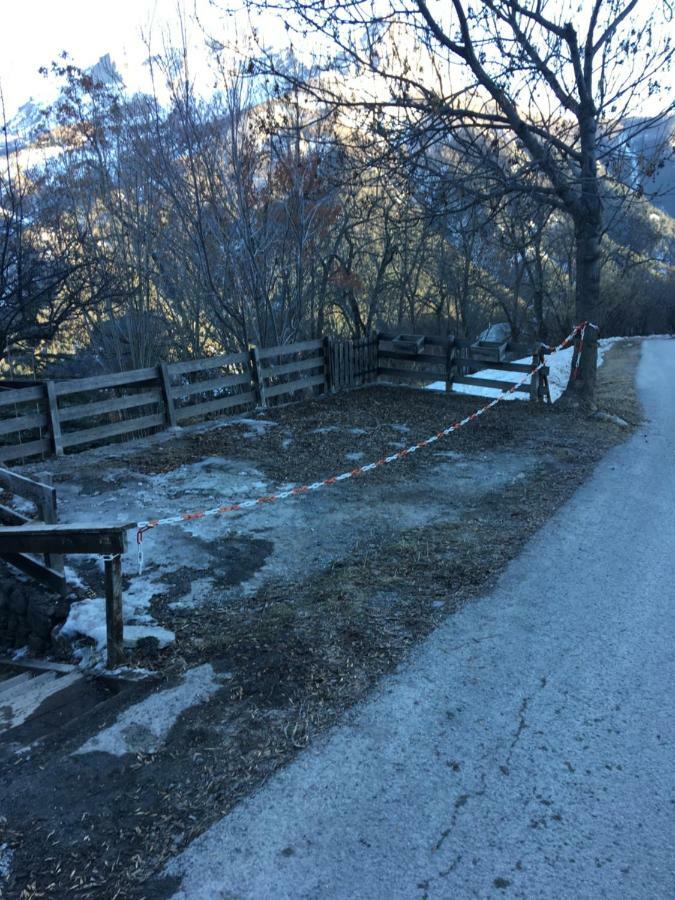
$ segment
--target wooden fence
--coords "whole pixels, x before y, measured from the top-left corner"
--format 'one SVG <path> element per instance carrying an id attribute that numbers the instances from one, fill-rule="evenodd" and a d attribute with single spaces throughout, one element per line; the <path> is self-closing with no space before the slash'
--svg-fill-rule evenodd
<path id="1" fill-rule="evenodd" d="M 160 430 L 227 414 L 250 411 L 260 406 L 274 405 L 328 388 L 330 344 L 325 338 L 197 360 L 172 363 L 119 373 L 56 381 L 38 382 L 19 387 L 0 384 L 0 462 L 18 462 L 32 458 L 59 455 L 118 439 L 127 440 Z"/>
<path id="2" fill-rule="evenodd" d="M 533 364 L 511 362 L 515 358 L 532 356 L 532 348 L 522 344 L 506 343 L 503 348 L 503 353 L 498 353 L 496 348 L 478 346 L 470 341 L 456 338 L 426 336 L 420 341 L 419 348 L 410 349 L 414 336 L 380 333 L 377 354 L 378 364 L 377 369 L 378 377 L 405 383 L 444 381 L 446 391 L 450 391 L 454 385 L 461 385 L 506 390 L 516 385 L 520 378 L 513 381 L 476 377 L 473 372 L 488 369 L 503 371 L 520 375 L 531 373 Z M 516 391 L 528 394 L 534 399 L 538 399 L 540 379 L 536 377 L 517 387 Z M 470 391 L 462 391 L 462 396 L 471 396 Z"/>
<path id="3" fill-rule="evenodd" d="M 456 384 L 507 389 L 513 382 L 470 376 L 474 372 L 488 367 L 521 374 L 531 371 L 530 365 L 511 362 L 491 348 L 478 347 L 463 339 L 382 333 L 352 342 L 324 338 L 196 360 L 171 363 L 119 373 L 25 384 L 0 382 L 0 464 L 71 452 L 116 440 L 127 440 L 164 429 L 304 398 L 318 393 L 347 390 L 381 379 L 408 384 L 443 380 L 448 391 Z M 532 350 L 522 345 L 504 345 L 508 358 L 528 356 Z M 533 383 L 517 389 L 534 397 Z"/>

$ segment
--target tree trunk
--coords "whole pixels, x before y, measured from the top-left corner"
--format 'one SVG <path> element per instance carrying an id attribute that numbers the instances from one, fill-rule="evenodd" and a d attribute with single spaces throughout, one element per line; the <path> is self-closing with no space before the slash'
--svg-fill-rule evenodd
<path id="1" fill-rule="evenodd" d="M 600 289 L 600 245 L 602 230 L 602 215 L 599 198 L 594 209 L 587 211 L 575 227 L 576 257 L 575 310 L 577 323 L 587 322 L 593 323 L 597 313 Z M 592 402 L 595 390 L 597 362 L 597 328 L 586 327 L 582 348 L 579 337 L 575 342 L 575 348 L 567 390 L 578 399 L 588 403 Z M 579 349 L 582 355 L 579 360 Z"/>

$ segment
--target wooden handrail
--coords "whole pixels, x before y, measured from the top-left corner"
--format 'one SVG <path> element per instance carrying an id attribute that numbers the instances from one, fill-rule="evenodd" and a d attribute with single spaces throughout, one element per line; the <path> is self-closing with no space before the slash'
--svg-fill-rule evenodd
<path id="1" fill-rule="evenodd" d="M 23 570 L 31 560 L 26 557 L 18 558 L 16 554 L 100 554 L 104 556 L 107 642 L 107 664 L 110 669 L 123 663 L 123 613 L 121 555 L 127 550 L 127 531 L 136 526 L 133 522 L 114 526 L 68 525 L 28 525 L 0 527 L 0 556 L 14 564 L 21 562 Z"/>

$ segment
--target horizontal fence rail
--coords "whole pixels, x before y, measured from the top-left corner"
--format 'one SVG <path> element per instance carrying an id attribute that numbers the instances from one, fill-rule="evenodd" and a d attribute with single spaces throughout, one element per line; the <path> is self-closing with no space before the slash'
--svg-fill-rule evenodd
<path id="1" fill-rule="evenodd" d="M 384 333 L 355 340 L 320 338 L 201 359 L 167 363 L 130 371 L 57 381 L 32 382 L 0 382 L 0 464 L 64 454 L 115 441 L 126 441 L 165 429 L 358 387 L 380 380 L 416 385 L 444 380 L 447 392 L 455 385 L 508 388 L 515 382 L 476 377 L 471 374 L 488 368 L 521 374 L 529 372 L 532 366 L 512 361 L 530 355 L 533 349 L 512 343 L 493 346 L 450 337 Z M 536 399 L 540 393 L 540 381 L 519 387 Z"/>

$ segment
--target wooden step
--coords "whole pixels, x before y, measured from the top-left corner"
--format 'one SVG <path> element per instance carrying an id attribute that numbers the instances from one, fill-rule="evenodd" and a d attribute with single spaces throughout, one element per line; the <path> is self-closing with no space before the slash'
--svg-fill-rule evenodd
<path id="1" fill-rule="evenodd" d="M 34 676 L 30 673 L 26 672 L 14 676 L 0 682 L 0 704 L 2 701 L 2 697 L 6 692 L 10 692 L 12 688 L 26 681 L 31 680 Z"/>

